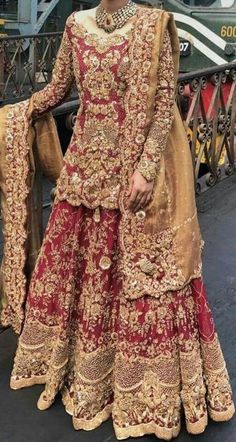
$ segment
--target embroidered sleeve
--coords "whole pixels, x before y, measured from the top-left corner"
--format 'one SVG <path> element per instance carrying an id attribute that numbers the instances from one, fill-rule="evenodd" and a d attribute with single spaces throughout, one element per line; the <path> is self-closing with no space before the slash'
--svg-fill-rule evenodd
<path id="1" fill-rule="evenodd" d="M 52 77 L 50 83 L 41 90 L 36 92 L 32 95 L 33 105 L 33 117 L 37 116 L 52 109 L 61 103 L 69 91 L 73 83 L 74 79 L 73 65 L 72 54 L 71 42 L 68 33 L 67 22 L 65 28 L 62 39 L 57 55 L 55 63 L 53 69 L 52 73 Z"/>
<path id="2" fill-rule="evenodd" d="M 153 180 L 158 172 L 158 167 L 162 152 L 164 151 L 171 126 L 173 117 L 173 107 L 175 98 L 174 93 L 174 69 L 171 44 L 169 33 L 166 30 L 160 57 L 157 80 L 157 89 L 155 99 L 155 109 L 153 118 L 149 132 L 144 145 L 144 149 L 137 168 L 148 181 Z"/>

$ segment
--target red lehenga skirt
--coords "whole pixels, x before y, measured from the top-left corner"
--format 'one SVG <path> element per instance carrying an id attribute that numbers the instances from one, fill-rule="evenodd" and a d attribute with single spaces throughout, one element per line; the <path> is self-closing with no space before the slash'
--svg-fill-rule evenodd
<path id="1" fill-rule="evenodd" d="M 43 244 L 31 279 L 26 306 L 26 317 L 15 358 L 10 387 L 15 389 L 36 384 L 46 384 L 38 403 L 39 409 L 47 409 L 53 402 L 56 395 L 60 391 L 66 411 L 72 415 L 74 429 L 93 430 L 111 415 L 117 439 L 153 433 L 160 438 L 168 440 L 178 435 L 180 428 L 181 408 L 183 407 L 188 432 L 195 434 L 202 432 L 207 424 L 208 414 L 216 421 L 225 421 L 232 417 L 234 409 L 228 375 L 201 279 L 196 279 L 181 291 L 168 293 L 157 298 L 147 296 L 136 300 L 127 300 L 122 294 L 122 277 L 119 264 L 120 259 L 118 234 L 120 211 L 101 209 L 99 213 L 83 206 L 74 207 L 65 201 L 54 204 L 44 238 Z"/>

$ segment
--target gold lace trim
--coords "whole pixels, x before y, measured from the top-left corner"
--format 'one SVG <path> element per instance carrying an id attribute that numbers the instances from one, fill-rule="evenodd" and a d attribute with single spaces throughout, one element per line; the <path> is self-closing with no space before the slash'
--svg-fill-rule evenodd
<path id="1" fill-rule="evenodd" d="M 227 410 L 223 411 L 218 411 L 212 410 L 209 406 L 208 409 L 209 414 L 212 419 L 213 420 L 217 422 L 222 422 L 230 420 L 233 416 L 235 412 L 235 407 L 233 403 L 232 403 Z"/>
<path id="2" fill-rule="evenodd" d="M 74 417 L 72 419 L 75 430 L 81 430 L 79 429 L 88 430 L 86 431 L 92 430 L 98 427 L 99 426 L 110 417 L 112 409 L 112 404 L 109 404 L 91 420 L 82 419 L 78 419 Z"/>
<path id="3" fill-rule="evenodd" d="M 27 379 L 28 378 L 19 378 L 12 376 L 10 382 L 10 388 L 14 390 L 17 390 L 22 388 L 29 387 L 35 385 L 45 384 L 46 382 L 46 375 L 42 375 L 44 376 L 34 376 Z"/>
<path id="4" fill-rule="evenodd" d="M 155 434 L 157 438 L 165 440 L 170 440 L 175 437 L 177 437 L 180 431 L 180 424 L 173 428 L 167 429 L 169 428 L 164 428 L 158 425 L 154 421 L 149 423 L 144 423 L 132 426 L 123 427 L 123 429 L 114 423 L 113 425 L 116 436 L 118 440 L 122 440 L 131 437 L 138 437 L 143 436 L 146 434 Z"/>
<path id="5" fill-rule="evenodd" d="M 191 434 L 196 434 L 194 435 L 200 434 L 204 431 L 208 423 L 208 416 L 206 412 L 197 422 L 192 422 L 186 421 L 186 425 L 187 431 Z"/>

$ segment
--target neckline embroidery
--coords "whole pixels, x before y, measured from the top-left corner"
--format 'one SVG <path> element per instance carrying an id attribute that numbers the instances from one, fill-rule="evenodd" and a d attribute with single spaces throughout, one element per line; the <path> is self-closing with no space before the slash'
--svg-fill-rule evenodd
<path id="1" fill-rule="evenodd" d="M 134 29 L 138 15 L 138 7 L 135 15 L 135 19 L 132 24 L 131 28 L 123 34 L 118 33 L 111 35 L 103 35 L 105 36 L 100 35 L 95 32 L 89 32 L 85 26 L 81 23 L 80 23 L 76 20 L 75 15 L 77 11 L 72 12 L 72 18 L 74 25 L 75 25 L 82 31 L 83 35 L 90 38 L 94 38 L 97 41 L 102 41 L 103 43 L 107 42 L 128 40 L 132 33 Z"/>

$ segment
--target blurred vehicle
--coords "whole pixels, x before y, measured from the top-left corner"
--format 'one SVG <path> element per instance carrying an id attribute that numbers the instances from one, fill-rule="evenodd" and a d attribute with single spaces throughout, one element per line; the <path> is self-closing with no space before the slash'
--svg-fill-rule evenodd
<path id="1" fill-rule="evenodd" d="M 181 71 L 191 71 L 217 65 L 219 65 L 236 60 L 236 0 L 165 0 L 164 5 L 165 9 L 173 12 L 176 22 L 180 39 L 181 59 Z"/>

